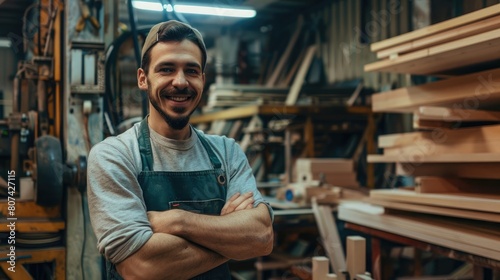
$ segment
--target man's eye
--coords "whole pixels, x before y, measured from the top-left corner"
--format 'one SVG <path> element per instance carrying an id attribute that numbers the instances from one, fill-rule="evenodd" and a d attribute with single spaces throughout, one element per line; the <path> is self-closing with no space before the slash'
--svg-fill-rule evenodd
<path id="1" fill-rule="evenodd" d="M 173 71 L 175 71 L 171 68 L 162 68 L 158 71 L 163 72 L 169 73 Z"/>
<path id="2" fill-rule="evenodd" d="M 189 74 L 198 74 L 198 70 L 194 69 L 188 69 L 186 72 Z"/>

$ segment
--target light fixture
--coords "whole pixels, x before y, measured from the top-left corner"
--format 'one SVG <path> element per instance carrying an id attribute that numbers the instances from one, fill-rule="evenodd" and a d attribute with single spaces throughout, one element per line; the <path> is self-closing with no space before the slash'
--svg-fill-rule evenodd
<path id="1" fill-rule="evenodd" d="M 242 8 L 232 8 L 217 6 L 186 5 L 174 5 L 174 7 L 168 4 L 162 6 L 160 2 L 137 1 L 133 1 L 132 4 L 134 8 L 138 9 L 154 11 L 161 11 L 164 9 L 168 12 L 174 11 L 179 13 L 192 14 L 208 15 L 229 17 L 250 18 L 255 17 L 256 11 L 252 9 Z"/>
<path id="2" fill-rule="evenodd" d="M 0 38 L 0 48 L 10 48 L 12 44 L 12 43 L 10 39 L 11 38 Z"/>

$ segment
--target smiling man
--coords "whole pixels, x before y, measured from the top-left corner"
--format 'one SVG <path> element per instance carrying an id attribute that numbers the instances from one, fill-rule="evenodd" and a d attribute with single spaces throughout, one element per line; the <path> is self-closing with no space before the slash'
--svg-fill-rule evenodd
<path id="1" fill-rule="evenodd" d="M 88 166 L 88 197 L 92 224 L 98 240 L 98 250 L 106 257 L 108 279 L 231 279 L 227 263 L 229 259 L 241 260 L 269 254 L 273 246 L 272 209 L 263 200 L 256 187 L 256 183 L 246 157 L 234 140 L 221 136 L 207 135 L 189 125 L 189 118 L 200 102 L 205 82 L 206 49 L 201 35 L 196 29 L 177 21 L 167 21 L 154 26 L 146 38 L 142 52 L 142 64 L 137 73 L 139 88 L 147 92 L 150 101 L 149 114 L 143 121 L 116 137 L 110 137 L 93 147 L 89 155 Z"/>

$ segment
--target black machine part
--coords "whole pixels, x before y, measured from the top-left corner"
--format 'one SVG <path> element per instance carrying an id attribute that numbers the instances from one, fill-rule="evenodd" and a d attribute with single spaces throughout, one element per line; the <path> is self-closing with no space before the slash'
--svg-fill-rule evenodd
<path id="1" fill-rule="evenodd" d="M 44 135 L 35 140 L 36 154 L 36 170 L 35 199 L 36 203 L 42 206 L 53 206 L 61 204 L 63 196 L 63 172 L 65 168 L 62 159 L 62 150 L 60 142 L 57 138 L 49 135 Z"/>

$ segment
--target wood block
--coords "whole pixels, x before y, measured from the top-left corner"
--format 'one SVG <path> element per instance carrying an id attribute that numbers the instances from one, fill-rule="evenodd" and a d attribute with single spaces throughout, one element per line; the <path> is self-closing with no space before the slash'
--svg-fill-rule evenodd
<path id="1" fill-rule="evenodd" d="M 345 187 L 359 187 L 359 183 L 357 182 L 357 178 L 356 173 L 351 172 L 347 173 L 327 172 L 328 173 L 316 172 L 307 173 L 303 172 L 297 172 L 297 182 L 320 181 L 323 177 L 325 183 L 331 185 Z"/>
<path id="2" fill-rule="evenodd" d="M 482 179 L 500 179 L 500 163 L 424 163 L 421 162 L 417 163 L 396 163 L 396 174 L 407 176 L 439 176 L 465 178 Z"/>
<path id="3" fill-rule="evenodd" d="M 357 274 L 364 274 L 366 271 L 366 241 L 364 237 L 358 236 L 347 236 L 346 252 L 347 256 L 346 257 L 346 261 L 347 271 L 349 272 L 350 278 L 354 278 Z"/>
<path id="4" fill-rule="evenodd" d="M 315 280 L 326 280 L 327 278 L 326 277 L 328 273 L 329 275 L 329 260 L 327 257 L 321 256 L 317 256 L 312 258 L 312 279 Z"/>
<path id="5" fill-rule="evenodd" d="M 376 199 L 393 201 L 428 205 L 461 209 L 480 211 L 495 213 L 500 213 L 500 195 L 486 194 L 459 193 L 441 194 L 421 193 L 400 189 L 392 189 L 390 190 L 372 190 L 370 193 L 370 197 Z"/>
<path id="6" fill-rule="evenodd" d="M 327 173 L 331 172 L 342 173 L 350 172 L 354 171 L 354 162 L 352 159 L 334 158 L 298 158 L 296 161 L 296 167 L 297 171 L 306 173 L 313 172 L 320 172 Z"/>
<path id="7" fill-rule="evenodd" d="M 420 193 L 475 193 L 494 194 L 499 192 L 500 184 L 500 180 L 490 180 L 468 179 L 464 179 L 453 177 L 441 177 L 425 176 L 415 177 L 416 187 L 416 191 Z"/>
<path id="8" fill-rule="evenodd" d="M 495 16 L 500 14 L 500 4 L 467 14 L 457 17 L 410 32 L 378 42 L 371 44 L 370 48 L 372 52 L 377 52 L 384 49 L 407 42 L 417 39 L 440 33 L 448 30 L 473 23 L 491 17 Z"/>
<path id="9" fill-rule="evenodd" d="M 459 109 L 479 109 L 500 104 L 500 73 L 500 69 L 494 69 L 471 74 L 416 86 L 401 88 L 385 92 L 372 95 L 372 108 L 374 112 L 413 112 L 422 106 L 450 106 Z"/>

